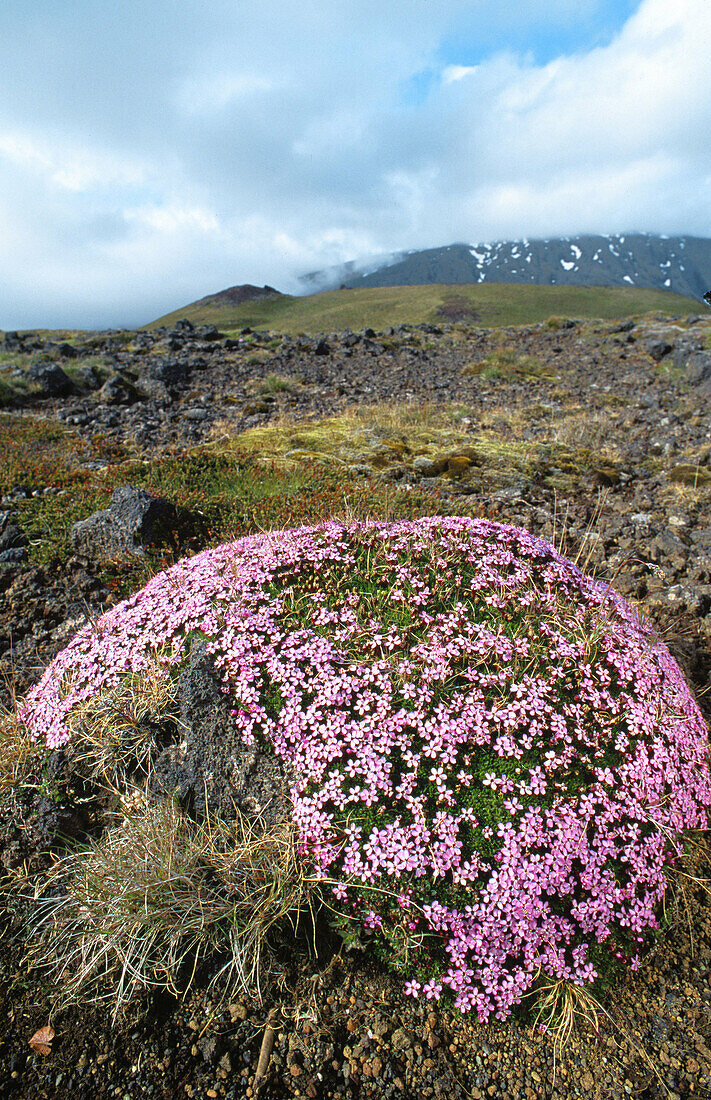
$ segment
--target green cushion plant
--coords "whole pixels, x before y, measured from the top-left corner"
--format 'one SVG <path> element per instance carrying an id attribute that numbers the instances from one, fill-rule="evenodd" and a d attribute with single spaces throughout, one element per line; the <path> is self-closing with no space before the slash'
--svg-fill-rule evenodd
<path id="1" fill-rule="evenodd" d="M 565 982 L 585 989 L 611 960 L 637 967 L 646 933 L 656 929 L 669 866 L 679 857 L 687 830 L 708 827 L 711 798 L 708 731 L 678 666 L 652 630 L 612 588 L 588 577 L 547 543 L 516 527 L 481 520 L 437 517 L 405 522 L 336 524 L 261 534 L 180 561 L 77 635 L 30 694 L 20 715 L 33 735 L 57 750 L 68 741 L 72 714 L 89 699 L 158 662 L 169 672 L 184 661 L 189 637 L 200 631 L 231 704 L 235 726 L 244 744 L 258 742 L 292 765 L 299 777 L 291 793 L 299 846 L 344 926 L 365 930 L 374 950 L 403 976 L 405 993 L 435 1000 L 448 995 L 460 1010 L 503 1019 L 535 985 Z"/>

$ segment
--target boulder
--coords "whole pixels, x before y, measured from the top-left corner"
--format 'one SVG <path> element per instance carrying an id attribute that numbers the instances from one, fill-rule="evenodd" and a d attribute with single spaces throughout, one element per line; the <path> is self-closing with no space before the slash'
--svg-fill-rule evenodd
<path id="1" fill-rule="evenodd" d="M 99 400 L 106 405 L 126 405 L 134 403 L 139 397 L 139 393 L 131 382 L 120 374 L 116 373 L 108 378 L 97 394 Z"/>
<path id="2" fill-rule="evenodd" d="M 71 528 L 70 538 L 73 551 L 81 556 L 95 560 L 109 560 L 129 554 L 144 554 L 145 548 L 168 542 L 179 526 L 179 519 L 175 506 L 162 498 L 155 498 L 142 489 L 131 486 L 120 486 L 113 491 L 110 507 L 76 523 Z"/>
<path id="3" fill-rule="evenodd" d="M 662 339 L 653 339 L 645 343 L 645 351 L 658 363 L 673 351 L 673 345 Z"/>
<path id="4" fill-rule="evenodd" d="M 293 769 L 279 758 L 269 744 L 244 745 L 237 733 L 234 715 L 234 701 L 222 691 L 220 677 L 206 648 L 204 638 L 195 638 L 178 680 L 181 742 L 165 749 L 156 760 L 152 794 L 174 796 L 190 811 L 199 815 L 208 812 L 228 820 L 233 819 L 236 811 L 266 828 L 291 820 L 292 808 L 290 790 L 297 778 Z"/>
<path id="5" fill-rule="evenodd" d="M 93 364 L 88 364 L 81 367 L 78 371 L 76 376 L 79 384 L 89 390 L 97 390 L 102 384 L 100 375 L 96 368 Z"/>
<path id="6" fill-rule="evenodd" d="M 691 384 L 695 385 L 705 381 L 711 377 L 711 352 L 695 352 L 689 356 L 684 367 L 685 380 Z"/>
<path id="7" fill-rule="evenodd" d="M 151 378 L 161 382 L 168 386 L 174 385 L 184 381 L 189 373 L 189 367 L 187 363 L 183 361 L 177 361 L 173 359 L 155 359 L 148 366 L 146 370 L 145 377 Z"/>
<path id="8" fill-rule="evenodd" d="M 71 380 L 57 363 L 42 363 L 31 364 L 27 371 L 27 376 L 42 397 L 59 397 L 68 395 L 74 391 L 74 385 Z"/>
<path id="9" fill-rule="evenodd" d="M 164 405 L 170 404 L 172 400 L 171 394 L 165 382 L 149 375 L 149 376 L 139 379 L 137 383 L 137 389 L 140 395 L 146 399 Z"/>

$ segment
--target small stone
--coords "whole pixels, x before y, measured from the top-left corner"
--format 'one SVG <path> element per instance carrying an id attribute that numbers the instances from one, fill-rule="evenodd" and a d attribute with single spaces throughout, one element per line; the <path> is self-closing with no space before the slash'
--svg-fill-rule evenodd
<path id="1" fill-rule="evenodd" d="M 391 1035 L 391 1045 L 393 1050 L 397 1052 L 411 1049 L 412 1045 L 412 1041 L 404 1029 L 399 1028 Z"/>

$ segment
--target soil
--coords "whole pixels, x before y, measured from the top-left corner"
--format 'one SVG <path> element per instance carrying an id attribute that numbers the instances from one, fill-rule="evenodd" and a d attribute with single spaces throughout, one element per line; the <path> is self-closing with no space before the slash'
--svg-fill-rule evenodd
<path id="1" fill-rule="evenodd" d="M 409 401 L 464 404 L 471 423 L 497 431 L 500 438 L 537 441 L 566 410 L 581 409 L 580 430 L 599 452 L 599 462 L 573 477 L 541 477 L 487 485 L 486 479 L 468 480 L 393 462 L 374 475 L 465 499 L 471 510 L 555 539 L 648 613 L 684 669 L 708 721 L 711 717 L 711 440 L 711 369 L 704 373 L 708 322 L 648 318 L 632 327 L 572 323 L 493 331 L 448 325 L 282 340 L 271 334 L 245 334 L 234 342 L 185 327 L 98 347 L 107 371 L 122 375 L 133 389 L 114 404 L 110 389 L 79 390 L 63 397 L 18 397 L 12 413 L 54 418 L 157 454 L 269 422 L 284 412 L 296 417 L 331 414 L 352 405 Z M 19 1098 L 172 1097 L 332 1097 L 340 1100 L 436 1097 L 515 1099 L 711 1097 L 711 897 L 703 880 L 711 878 L 711 844 L 700 834 L 669 898 L 669 924 L 638 970 L 606 992 L 594 1023 L 582 1021 L 564 1050 L 528 1016 L 490 1025 L 403 997 L 399 983 L 361 952 L 342 949 L 324 932 L 277 949 L 272 978 L 258 995 L 220 1006 L 199 986 L 184 1000 L 162 993 L 148 996 L 113 1024 L 110 1005 L 57 1006 L 51 1020 L 55 1035 L 48 1055 L 33 1052 L 28 1039 L 48 1021 L 53 992 L 21 960 L 21 934 L 10 918 L 23 913 L 22 901 L 11 897 L 0 961 L 0 1095 Z M 88 615 L 97 615 L 112 599 L 96 568 L 83 558 L 37 569 L 18 558 L 0 568 L 0 661 L 8 688 L 22 694 Z M 536 360 L 536 371 L 475 369 L 501 348 Z M 275 1040 L 264 1081 L 254 1082 L 265 1033 Z M 259 395 L 259 385 L 272 375 L 294 380 L 294 389 Z M 13 516 L 13 494 L 0 503 Z M 29 837 L 25 856 L 42 843 Z"/>

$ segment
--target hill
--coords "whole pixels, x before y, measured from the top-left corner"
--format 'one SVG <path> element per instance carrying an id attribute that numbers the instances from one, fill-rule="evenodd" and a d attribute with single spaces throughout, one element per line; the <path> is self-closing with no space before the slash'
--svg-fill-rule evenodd
<path id="1" fill-rule="evenodd" d="M 251 284 L 239 284 L 205 297 L 193 303 L 194 306 L 207 307 L 235 306 L 248 302 L 260 300 L 268 300 L 282 296 L 279 291 L 268 285 L 261 287 Z"/>
<path id="2" fill-rule="evenodd" d="M 541 240 L 528 239 L 471 245 L 460 243 L 442 247 L 408 252 L 370 263 L 367 271 L 355 263 L 307 275 L 302 279 L 305 289 L 322 290 L 343 286 L 352 288 L 415 285 L 434 283 L 508 283 L 533 285 L 633 287 L 666 290 L 698 299 L 711 287 L 711 240 L 697 237 L 673 237 L 635 233 L 618 235 L 589 235 Z"/>
<path id="3" fill-rule="evenodd" d="M 633 288 L 492 285 L 435 285 L 339 290 L 298 297 L 277 294 L 233 305 L 221 294 L 202 299 L 164 316 L 149 324 L 146 328 L 169 327 L 184 317 L 194 324 L 213 324 L 222 330 L 239 330 L 246 327 L 289 333 L 317 333 L 369 327 L 379 330 L 402 323 L 444 323 L 461 321 L 489 328 L 541 322 L 553 315 L 583 318 L 622 319 L 652 311 L 680 315 L 699 311 L 699 302 L 669 292 Z"/>

